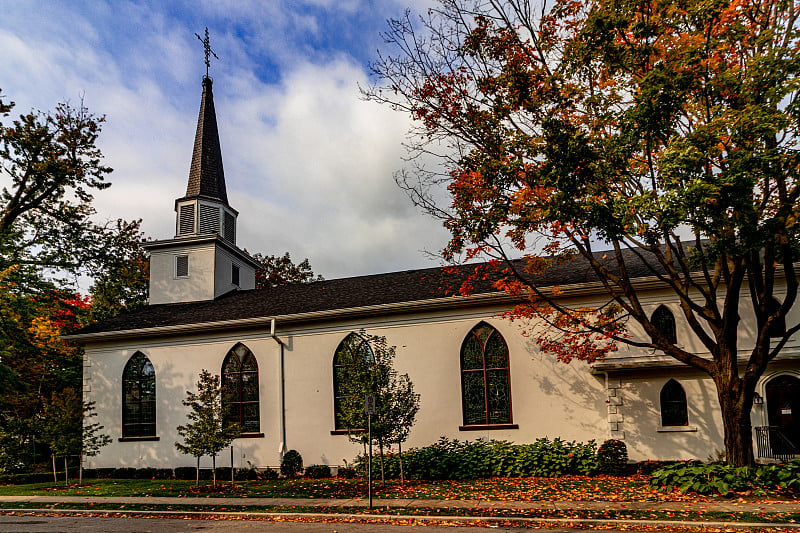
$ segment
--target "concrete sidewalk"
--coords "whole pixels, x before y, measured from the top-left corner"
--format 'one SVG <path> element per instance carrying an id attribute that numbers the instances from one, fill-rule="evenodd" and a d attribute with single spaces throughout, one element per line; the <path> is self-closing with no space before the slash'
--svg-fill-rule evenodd
<path id="1" fill-rule="evenodd" d="M 733 501 L 691 502 L 661 502 L 549 501 L 446 500 L 436 499 L 373 499 L 373 507 L 380 509 L 427 509 L 475 509 L 479 510 L 494 509 L 527 510 L 594 510 L 598 511 L 617 510 L 648 511 L 702 511 L 772 513 L 800 513 L 800 501 L 773 501 L 755 502 Z M 368 507 L 368 501 L 364 498 L 340 499 L 288 498 L 174 497 L 110 497 L 88 496 L 55 496 L 0 496 L 0 502 L 34 504 L 32 503 L 111 504 L 190 505 L 203 505 L 223 507 L 249 506 L 256 507 L 286 506 L 327 508 L 332 507 Z"/>
<path id="2" fill-rule="evenodd" d="M 201 519 L 222 519 L 288 521 L 358 522 L 367 520 L 418 525 L 435 524 L 486 525 L 496 527 L 518 524 L 536 528 L 573 528 L 596 527 L 651 531 L 653 526 L 667 527 L 687 532 L 711 527 L 727 531 L 733 530 L 794 529 L 800 531 L 800 524 L 784 522 L 769 523 L 703 520 L 655 519 L 539 517 L 535 512 L 592 510 L 597 511 L 666 511 L 784 513 L 800 513 L 800 501 L 739 502 L 735 501 L 691 502 L 522 501 L 395 499 L 374 499 L 373 504 L 374 510 L 370 514 L 331 512 L 331 507 L 356 508 L 369 506 L 364 498 L 344 499 L 173 497 L 25 496 L 0 496 L 0 503 L 18 503 L 21 507 L 13 509 L 0 509 L 0 514 L 93 515 L 148 517 L 179 517 Z M 138 504 L 166 506 L 173 505 L 202 505 L 211 508 L 205 511 L 139 510 L 132 509 L 102 510 L 95 508 L 99 504 L 125 505 Z M 480 516 L 482 512 L 504 509 L 524 513 L 523 517 Z M 76 505 L 78 509 L 47 509 L 46 504 L 65 503 Z M 440 509 L 436 515 L 414 514 L 414 510 L 425 511 Z M 290 509 L 279 512 L 268 511 L 272 506 L 283 506 Z M 242 511 L 230 510 L 246 505 L 252 510 Z M 290 511 L 292 507 L 306 508 L 302 512 Z M 405 509 L 404 514 L 396 514 L 399 509 Z M 469 515 L 469 510 L 478 511 L 473 515 Z"/>

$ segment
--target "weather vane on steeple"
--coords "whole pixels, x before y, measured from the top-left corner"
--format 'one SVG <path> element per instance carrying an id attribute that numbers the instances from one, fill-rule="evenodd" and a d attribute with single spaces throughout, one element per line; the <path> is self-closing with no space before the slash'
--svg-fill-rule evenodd
<path id="1" fill-rule="evenodd" d="M 208 28 L 206 26 L 205 31 L 205 38 L 201 37 L 199 34 L 195 33 L 196 37 L 203 43 L 205 55 L 206 74 L 205 77 L 209 79 L 210 55 L 219 60 L 219 58 L 210 47 L 210 41 Z"/>

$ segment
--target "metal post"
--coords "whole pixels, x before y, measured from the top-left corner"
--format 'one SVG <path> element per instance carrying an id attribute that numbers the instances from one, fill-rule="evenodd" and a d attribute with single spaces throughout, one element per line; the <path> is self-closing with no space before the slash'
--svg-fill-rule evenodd
<path id="1" fill-rule="evenodd" d="M 369 508 L 371 509 L 373 505 L 372 494 L 372 450 L 371 427 L 371 414 L 368 414 L 368 434 L 369 448 L 368 471 L 368 490 Z"/>

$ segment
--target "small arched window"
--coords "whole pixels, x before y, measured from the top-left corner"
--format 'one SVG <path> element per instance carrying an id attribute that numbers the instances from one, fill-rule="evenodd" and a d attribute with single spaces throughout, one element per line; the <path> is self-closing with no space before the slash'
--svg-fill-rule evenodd
<path id="1" fill-rule="evenodd" d="M 485 322 L 481 322 L 471 330 L 462 343 L 460 360 L 461 364 L 462 402 L 464 426 L 481 425 L 512 424 L 509 363 L 509 353 L 507 345 L 501 334 L 494 328 Z"/>
<path id="2" fill-rule="evenodd" d="M 253 354 L 245 345 L 238 343 L 228 352 L 223 362 L 222 371 L 223 405 L 227 410 L 226 423 L 239 423 L 243 433 L 258 433 L 260 430 L 258 368 L 257 362 Z"/>
<path id="3" fill-rule="evenodd" d="M 676 322 L 673 314 L 665 305 L 659 305 L 653 313 L 651 317 L 651 322 L 656 329 L 671 343 L 673 344 L 677 343 Z"/>
<path id="4" fill-rule="evenodd" d="M 786 332 L 786 322 L 785 317 L 780 317 L 780 318 L 772 322 L 767 332 L 768 337 L 774 338 L 777 337 L 783 337 Z M 781 302 L 774 298 L 772 298 L 767 310 L 769 314 L 777 312 L 781 305 Z"/>
<path id="5" fill-rule="evenodd" d="M 333 362 L 333 380 L 334 404 L 335 430 L 341 430 L 346 429 L 343 421 L 342 410 L 343 391 L 344 385 L 347 381 L 349 368 L 353 365 L 356 360 L 374 361 L 374 355 L 367 341 L 360 336 L 354 333 L 350 333 L 339 344 L 335 352 Z"/>
<path id="6" fill-rule="evenodd" d="M 660 399 L 662 426 L 688 426 L 688 418 L 686 394 L 682 386 L 675 379 L 670 379 L 663 387 L 660 394 Z"/>
<path id="7" fill-rule="evenodd" d="M 122 379 L 122 437 L 156 437 L 156 402 L 155 373 L 154 368 L 147 356 L 138 351 L 130 357 L 124 369 Z"/>

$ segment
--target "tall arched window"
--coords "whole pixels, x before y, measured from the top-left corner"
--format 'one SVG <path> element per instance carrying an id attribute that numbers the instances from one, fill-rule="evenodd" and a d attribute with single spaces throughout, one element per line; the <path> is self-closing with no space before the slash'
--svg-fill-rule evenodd
<path id="1" fill-rule="evenodd" d="M 122 437 L 156 437 L 156 404 L 155 375 L 154 368 L 149 359 L 143 353 L 136 351 L 128 361 L 124 369 L 122 379 Z"/>
<path id="2" fill-rule="evenodd" d="M 662 426 L 688 426 L 688 418 L 686 394 L 682 386 L 675 379 L 670 379 L 663 387 L 660 394 L 660 401 Z"/>
<path id="3" fill-rule="evenodd" d="M 461 352 L 461 371 L 463 418 L 464 426 L 481 425 L 512 424 L 509 363 L 509 354 L 506 342 L 497 330 L 484 321 L 473 328 L 462 343 Z"/>
<path id="4" fill-rule="evenodd" d="M 231 423 L 238 423 L 242 428 L 242 433 L 259 433 L 260 429 L 259 402 L 258 367 L 256 359 L 252 353 L 245 345 L 238 343 L 228 353 L 223 362 L 222 371 L 223 405 L 227 410 L 226 422 Z"/>
<path id="5" fill-rule="evenodd" d="M 374 355 L 369 345 L 365 339 L 354 333 L 349 333 L 341 342 L 338 346 L 335 352 L 333 362 L 333 380 L 334 402 L 335 429 L 340 430 L 347 429 L 342 419 L 341 404 L 343 397 L 343 384 L 347 382 L 348 370 L 356 360 L 365 360 L 369 361 L 374 360 Z"/>
<path id="6" fill-rule="evenodd" d="M 677 342 L 676 323 L 673 313 L 664 305 L 659 305 L 653 313 L 651 317 L 651 322 L 668 340 L 670 342 L 674 344 Z"/>

